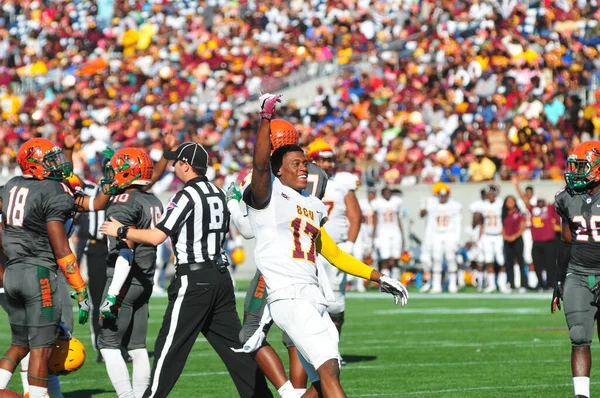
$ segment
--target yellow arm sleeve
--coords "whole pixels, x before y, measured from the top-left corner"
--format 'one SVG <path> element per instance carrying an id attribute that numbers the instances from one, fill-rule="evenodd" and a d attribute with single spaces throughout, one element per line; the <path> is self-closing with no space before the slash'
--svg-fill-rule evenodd
<path id="1" fill-rule="evenodd" d="M 321 228 L 317 243 L 317 251 L 322 255 L 333 265 L 337 268 L 351 275 L 369 280 L 374 269 L 368 266 L 347 253 L 342 251 L 331 237 L 327 233 L 324 228 Z"/>

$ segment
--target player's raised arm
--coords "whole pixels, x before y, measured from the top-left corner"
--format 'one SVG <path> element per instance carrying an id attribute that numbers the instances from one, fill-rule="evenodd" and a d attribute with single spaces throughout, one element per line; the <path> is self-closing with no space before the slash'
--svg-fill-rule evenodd
<path id="1" fill-rule="evenodd" d="M 380 283 L 380 291 L 393 294 L 396 305 L 399 301 L 403 305 L 407 304 L 408 296 L 408 291 L 399 281 L 386 276 L 358 260 L 349 254 L 341 250 L 332 238 L 327 234 L 326 230 L 322 226 L 317 242 L 317 252 L 322 255 L 333 265 L 342 271 L 354 276 Z"/>
<path id="2" fill-rule="evenodd" d="M 259 128 L 254 151 L 252 179 L 249 188 L 249 205 L 256 209 L 262 209 L 266 207 L 270 200 L 272 186 L 270 160 L 271 149 L 270 134 L 270 122 L 275 112 L 275 104 L 279 101 L 280 95 L 265 94 L 260 97 L 261 110 L 260 115 L 262 119 Z"/>

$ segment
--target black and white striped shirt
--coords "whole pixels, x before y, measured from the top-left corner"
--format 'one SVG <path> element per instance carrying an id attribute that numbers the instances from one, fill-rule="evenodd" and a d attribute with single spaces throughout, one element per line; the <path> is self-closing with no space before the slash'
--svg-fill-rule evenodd
<path id="1" fill-rule="evenodd" d="M 95 241 L 102 240 L 106 237 L 101 233 L 99 231 L 100 226 L 104 223 L 105 219 L 105 210 L 101 210 L 97 211 L 92 211 L 88 213 L 89 223 L 88 227 L 89 239 Z M 84 191 L 85 195 L 95 198 L 97 196 L 101 189 L 99 185 L 87 180 L 84 180 Z"/>
<path id="2" fill-rule="evenodd" d="M 171 200 L 156 227 L 162 231 L 171 238 L 177 266 L 195 263 L 200 263 L 214 259 L 223 253 L 223 247 L 226 235 L 229 229 L 230 216 L 226 204 L 226 197 L 224 192 L 209 181 L 204 177 L 196 177 L 186 183 L 184 189 L 176 193 Z"/>

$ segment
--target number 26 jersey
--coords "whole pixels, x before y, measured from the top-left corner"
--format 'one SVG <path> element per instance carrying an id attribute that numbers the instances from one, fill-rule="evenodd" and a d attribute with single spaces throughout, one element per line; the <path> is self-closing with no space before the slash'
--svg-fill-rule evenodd
<path id="1" fill-rule="evenodd" d="M 318 285 L 316 265 L 316 240 L 322 224 L 327 219 L 327 210 L 324 204 L 316 197 L 303 193 L 299 193 L 293 189 L 282 184 L 278 178 L 273 178 L 271 198 L 266 208 L 258 210 L 248 205 L 250 222 L 256 239 L 256 245 L 254 253 L 257 265 L 265 280 L 269 294 L 273 291 L 296 284 L 309 284 Z M 250 193 L 246 191 L 245 196 Z"/>
<path id="2" fill-rule="evenodd" d="M 563 188 L 556 194 L 555 201 L 556 212 L 560 215 L 561 219 L 569 225 L 572 239 L 571 258 L 569 264 L 568 269 L 577 273 L 590 274 L 600 274 L 600 264 L 599 260 L 600 254 L 600 192 L 590 197 L 585 193 L 577 193 Z"/>

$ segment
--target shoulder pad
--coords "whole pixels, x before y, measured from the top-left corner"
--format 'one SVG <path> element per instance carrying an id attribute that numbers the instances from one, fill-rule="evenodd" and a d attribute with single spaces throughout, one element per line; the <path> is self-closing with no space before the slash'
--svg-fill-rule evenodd
<path id="1" fill-rule="evenodd" d="M 347 172 L 340 172 L 335 174 L 335 180 L 346 186 L 351 190 L 355 190 L 359 187 L 360 182 L 359 178 L 355 175 L 351 173 Z"/>

